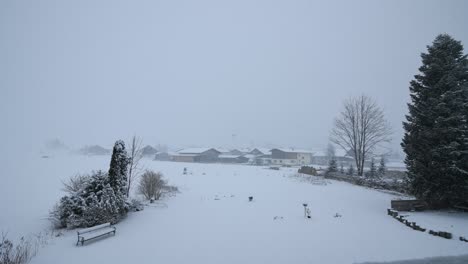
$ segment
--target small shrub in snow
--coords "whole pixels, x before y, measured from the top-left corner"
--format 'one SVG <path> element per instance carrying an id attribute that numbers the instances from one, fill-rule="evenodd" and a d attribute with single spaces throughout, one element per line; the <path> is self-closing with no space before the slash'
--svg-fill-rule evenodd
<path id="1" fill-rule="evenodd" d="M 314 167 L 310 166 L 303 166 L 297 171 L 300 173 L 316 176 L 317 175 L 317 171 Z"/>
<path id="2" fill-rule="evenodd" d="M 336 160 L 333 156 L 329 162 L 329 164 L 327 169 L 326 174 L 334 173 L 338 172 L 338 169 Z"/>
<path id="3" fill-rule="evenodd" d="M 149 171 L 147 171 L 141 175 L 140 182 L 138 188 L 139 193 L 143 195 L 147 200 L 153 199 L 157 200 L 160 198 L 167 183 L 163 178 L 163 175 L 159 172 Z"/>
<path id="4" fill-rule="evenodd" d="M 385 161 L 384 157 L 381 157 L 379 167 L 377 172 L 379 177 L 381 177 L 385 176 L 387 170 L 386 168 Z"/>
<path id="5" fill-rule="evenodd" d="M 366 177 L 373 178 L 377 177 L 377 170 L 374 159 L 372 157 L 369 171 L 365 173 L 365 175 Z"/>
<path id="6" fill-rule="evenodd" d="M 142 201 L 138 199 L 132 199 L 130 202 L 129 206 L 129 210 L 134 212 L 136 211 L 140 211 L 144 210 L 144 205 Z"/>

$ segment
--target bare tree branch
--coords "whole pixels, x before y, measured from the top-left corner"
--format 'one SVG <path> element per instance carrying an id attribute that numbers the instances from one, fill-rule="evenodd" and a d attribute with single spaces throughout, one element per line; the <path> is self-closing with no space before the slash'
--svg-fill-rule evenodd
<path id="1" fill-rule="evenodd" d="M 362 95 L 362 96 L 350 98 L 344 102 L 344 108 L 337 119 L 335 119 L 335 125 L 331 132 L 331 141 L 341 147 L 346 151 L 350 151 L 353 153 L 357 169 L 358 175 L 363 175 L 365 159 L 372 154 L 374 150 L 382 144 L 390 141 L 392 132 L 388 123 L 385 119 L 383 111 L 372 98 Z"/>
<path id="2" fill-rule="evenodd" d="M 130 145 L 129 153 L 130 155 L 129 160 L 130 158 L 128 169 L 128 175 L 127 194 L 127 198 L 130 194 L 131 189 L 133 183 L 142 171 L 143 169 L 140 164 L 140 162 L 143 157 L 142 148 L 142 139 L 136 136 L 133 136 Z"/>

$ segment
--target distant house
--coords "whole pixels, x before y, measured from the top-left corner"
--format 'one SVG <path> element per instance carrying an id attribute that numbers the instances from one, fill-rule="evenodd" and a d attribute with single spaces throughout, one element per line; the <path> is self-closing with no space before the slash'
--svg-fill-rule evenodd
<path id="1" fill-rule="evenodd" d="M 270 149 L 264 148 L 256 148 L 252 149 L 248 149 L 248 153 L 243 156 L 249 159 L 249 164 L 258 165 L 267 165 L 271 164 L 271 153 Z"/>
<path id="2" fill-rule="evenodd" d="M 327 152 L 326 150 L 313 150 L 312 163 L 312 164 L 321 165 L 328 165 L 331 157 L 330 156 Z M 349 152 L 343 150 L 343 149 L 340 148 L 335 150 L 335 155 L 334 157 L 337 162 L 346 166 L 349 166 L 354 160 L 352 156 Z"/>
<path id="3" fill-rule="evenodd" d="M 244 154 L 243 152 L 237 149 L 231 149 L 229 152 L 229 154 L 234 155 L 240 155 Z"/>
<path id="4" fill-rule="evenodd" d="M 80 149 L 79 152 L 80 154 L 85 155 L 93 156 L 96 155 L 109 155 L 111 152 L 111 150 L 104 148 L 98 145 L 93 145 L 91 146 L 86 146 Z"/>
<path id="5" fill-rule="evenodd" d="M 218 161 L 222 163 L 246 163 L 250 160 L 248 158 L 241 155 L 223 154 L 222 154 L 218 156 Z"/>
<path id="6" fill-rule="evenodd" d="M 311 164 L 313 152 L 309 150 L 305 150 L 290 148 L 276 148 L 271 150 L 271 163 L 277 165 L 304 165 Z"/>
<path id="7" fill-rule="evenodd" d="M 142 149 L 142 155 L 145 156 L 154 156 L 158 151 L 153 147 L 149 145 L 148 145 L 143 148 Z"/>
<path id="8" fill-rule="evenodd" d="M 213 148 L 216 150 L 221 154 L 230 154 L 230 150 L 229 149 L 220 147 Z"/>
<path id="9" fill-rule="evenodd" d="M 265 148 L 256 148 L 252 149 L 249 153 L 249 154 L 258 155 L 256 156 L 261 155 L 271 155 L 271 149 Z"/>
<path id="10" fill-rule="evenodd" d="M 238 150 L 243 154 L 251 154 L 249 153 L 253 150 L 250 148 L 239 148 Z"/>
<path id="11" fill-rule="evenodd" d="M 169 153 L 167 152 L 157 152 L 154 156 L 154 160 L 165 161 L 170 161 L 171 159 L 171 157 Z"/>
<path id="12" fill-rule="evenodd" d="M 214 162 L 218 161 L 218 156 L 222 153 L 217 150 L 213 148 L 186 148 L 188 149 L 183 149 L 172 155 L 172 159 L 173 161 L 182 162 Z"/>

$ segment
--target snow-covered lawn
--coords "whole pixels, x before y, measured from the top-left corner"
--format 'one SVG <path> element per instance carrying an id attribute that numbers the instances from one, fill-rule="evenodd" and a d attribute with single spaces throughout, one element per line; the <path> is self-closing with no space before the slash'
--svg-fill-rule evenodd
<path id="1" fill-rule="evenodd" d="M 68 231 L 40 250 L 32 264 L 65 263 L 271 263 L 354 263 L 370 261 L 388 261 L 405 259 L 468 254 L 468 243 L 461 242 L 456 239 L 448 240 L 412 230 L 386 214 L 386 210 L 395 196 L 390 194 L 329 180 L 325 181 L 318 179 L 310 183 L 291 176 L 295 174 L 295 169 L 282 169 L 277 171 L 255 166 L 161 162 L 145 160 L 145 168 L 163 172 L 171 185 L 177 185 L 181 191 L 174 197 L 169 197 L 158 203 L 146 207 L 144 211 L 134 213 L 117 225 L 117 235 L 76 247 L 76 232 Z M 0 229 L 7 229 L 16 234 L 39 231 L 47 225 L 47 221 L 41 220 L 47 215 L 47 211 L 61 195 L 61 180 L 80 172 L 87 172 L 93 169 L 107 169 L 110 157 L 97 157 L 69 156 L 35 160 L 33 165 L 24 167 L 16 177 L 7 178 L 11 187 L 1 186 L 1 202 Z M 439 219 L 437 213 L 426 212 L 411 215 L 421 226 L 441 230 L 452 225 L 455 233 L 468 237 L 468 214 L 445 214 Z M 303 217 L 303 203 L 308 203 L 312 214 L 311 220 Z M 22 190 L 19 186 L 28 181 L 33 182 Z M 182 175 L 184 166 L 190 174 Z M 248 202 L 249 195 L 254 197 L 254 202 Z M 343 217 L 333 217 L 337 213 Z"/>

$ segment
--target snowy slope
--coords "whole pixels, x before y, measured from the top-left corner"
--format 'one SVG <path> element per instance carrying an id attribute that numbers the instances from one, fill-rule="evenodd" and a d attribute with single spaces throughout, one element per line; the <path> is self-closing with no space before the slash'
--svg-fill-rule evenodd
<path id="1" fill-rule="evenodd" d="M 386 210 L 394 196 L 341 182 L 317 180 L 311 184 L 290 176 L 296 173 L 294 169 L 283 169 L 276 171 L 260 167 L 237 165 L 177 163 L 145 160 L 145 168 L 163 172 L 171 184 L 179 186 L 181 192 L 175 197 L 170 197 L 140 212 L 130 214 L 128 218 L 118 224 L 116 236 L 99 240 L 81 247 L 75 247 L 76 232 L 68 231 L 43 248 L 33 260 L 32 264 L 65 263 L 128 263 L 138 261 L 138 263 L 339 263 L 357 263 L 369 261 L 384 261 L 468 254 L 468 244 L 455 240 L 447 240 L 411 230 L 387 215 Z M 36 222 L 61 194 L 53 188 L 60 188 L 60 179 L 76 173 L 108 167 L 108 158 L 71 156 L 47 160 L 41 169 L 42 180 L 36 182 L 35 188 L 44 188 L 50 191 L 42 196 L 36 191 L 38 208 L 24 217 L 24 221 Z M 22 231 L 35 225 L 11 225 L 16 220 L 2 215 L 0 221 L 2 228 L 5 223 Z M 312 219 L 303 218 L 303 202 L 308 203 L 312 213 Z M 33 199 L 16 211 L 25 213 L 37 202 Z M 459 233 L 465 232 L 468 221 L 453 220 L 457 223 Z M 457 218 L 468 220 L 468 214 L 460 214 Z M 181 174 L 185 166 L 189 172 L 188 176 Z M 427 220 L 431 214 L 417 216 Z M 254 202 L 248 202 L 248 196 L 254 196 Z M 453 219 L 449 217 L 441 222 L 445 223 Z M 337 212 L 343 217 L 333 217 Z"/>

